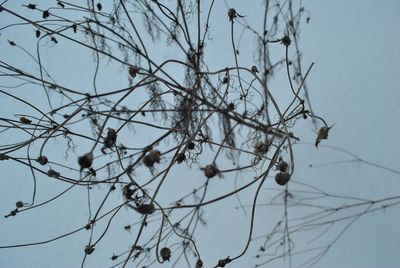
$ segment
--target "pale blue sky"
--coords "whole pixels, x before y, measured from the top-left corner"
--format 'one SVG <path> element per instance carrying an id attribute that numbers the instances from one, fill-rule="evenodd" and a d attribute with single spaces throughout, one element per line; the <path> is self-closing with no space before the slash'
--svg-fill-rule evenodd
<path id="1" fill-rule="evenodd" d="M 300 46 L 303 56 L 304 70 L 313 62 L 316 62 L 308 78 L 309 92 L 314 111 L 334 126 L 327 141 L 323 141 L 323 145 L 337 146 L 353 153 L 366 160 L 399 170 L 400 166 L 399 148 L 400 80 L 400 5 L 400 1 L 344 0 L 328 1 L 308 0 L 302 2 L 311 15 L 310 23 L 301 27 Z M 297 132 L 303 143 L 295 146 L 296 170 L 293 180 L 312 184 L 333 194 L 370 199 L 377 199 L 400 194 L 400 175 L 361 163 L 349 163 L 313 168 L 308 167 L 333 161 L 353 159 L 347 155 L 322 147 L 318 150 L 304 143 L 313 143 L 315 136 L 312 123 L 299 123 Z M 396 206 L 363 216 L 349 228 L 314 267 L 395 268 L 400 264 L 400 232 L 399 217 L 400 207 Z M 85 203 L 85 189 L 75 189 L 68 198 L 56 200 L 52 206 L 28 212 L 12 219 L 0 218 L 0 246 L 44 240 L 80 227 L 87 211 L 79 211 L 79 203 Z M 241 249 L 247 234 L 247 221 L 240 210 L 236 210 L 237 200 L 233 197 L 209 207 L 205 216 L 209 224 L 198 232 L 198 244 L 203 253 L 205 268 L 212 267 L 218 259 L 237 254 Z M 79 267 L 83 253 L 82 247 L 87 241 L 87 233 L 80 233 L 47 245 L 14 249 L 0 249 L 0 267 Z M 92 81 L 81 74 L 83 69 L 91 70 L 91 54 L 82 52 L 61 41 L 60 46 L 66 46 L 65 55 L 53 55 L 61 61 L 49 61 L 49 68 L 64 68 L 65 72 L 58 74 L 57 79 L 71 86 L 90 89 Z M 32 182 L 19 179 L 29 175 L 29 171 L 0 162 L 2 170 L 0 186 L 0 203 L 1 213 L 6 214 L 20 196 L 27 195 L 32 191 L 26 185 Z M 211 32 L 214 37 L 205 50 L 211 61 L 210 67 L 217 69 L 234 64 L 230 52 L 230 43 L 222 35 L 229 34 L 230 24 L 217 22 Z M 112 253 L 126 250 L 131 240 L 119 228 L 117 232 L 108 235 L 87 262 L 87 267 L 109 267 Z M 3 32 L 0 38 L 1 59 L 9 59 L 23 66 L 28 59 L 16 58 L 7 43 L 7 39 L 24 42 L 27 32 L 9 32 Z M 257 16 L 259 1 L 238 1 L 226 1 L 247 19 L 250 25 L 261 25 Z M 273 218 L 282 213 L 282 208 L 259 209 L 256 219 L 255 235 L 265 234 L 271 226 Z M 245 36 L 240 48 L 239 65 L 249 66 L 254 65 L 251 53 L 254 43 L 251 37 Z M 103 87 L 125 87 L 127 82 L 111 79 L 121 70 L 111 64 L 104 72 Z M 42 190 L 39 194 L 38 199 L 58 193 L 65 185 L 38 180 Z M 0 116 L 9 116 L 20 108 L 1 95 L 0 100 Z M 251 253 L 228 266 L 233 268 L 252 267 L 257 262 L 254 257 L 257 253 Z M 276 78 L 270 91 L 285 100 L 286 81 Z M 217 1 L 214 11 L 219 21 L 225 21 L 227 9 L 223 1 Z M 40 90 L 34 94 L 18 91 L 19 95 L 30 99 L 34 103 L 38 103 L 45 97 Z M 131 212 L 127 211 L 116 218 L 117 226 L 129 223 Z M 273 192 L 266 190 L 261 194 L 259 203 L 270 201 Z M 263 267 L 290 267 L 286 258 L 283 262 L 271 263 Z M 213 183 L 215 194 L 224 191 L 224 184 L 219 181 Z M 78 144 L 79 153 L 88 150 L 92 144 Z M 19 1 L 11 2 L 5 6 L 12 8 L 26 2 Z M 244 202 L 251 199 L 251 189 L 242 195 Z M 0 13 L 0 26 L 7 24 L 7 20 L 3 21 L 4 13 Z M 305 260 L 300 258 L 291 264 L 295 267 Z M 272 180 L 266 183 L 265 188 L 275 187 Z M 83 54 L 76 57 L 67 57 L 71 52 Z M 75 68 L 77 58 L 81 59 L 79 68 Z M 150 267 L 167 267 L 171 266 L 156 264 Z M 120 196 L 114 196 L 115 202 L 121 202 Z M 222 216 L 230 221 L 214 220 Z M 153 133 L 144 133 L 140 138 L 145 138 Z M 257 249 L 260 243 L 256 241 L 252 249 Z M 309 240 L 306 234 L 300 244 Z M 178 170 L 176 174 L 186 176 L 184 172 Z M 332 238 L 332 234 L 327 234 L 326 241 Z M 301 216 L 302 210 L 293 213 Z M 51 48 L 45 51 L 52 55 Z M 160 53 L 161 59 L 167 55 Z"/>

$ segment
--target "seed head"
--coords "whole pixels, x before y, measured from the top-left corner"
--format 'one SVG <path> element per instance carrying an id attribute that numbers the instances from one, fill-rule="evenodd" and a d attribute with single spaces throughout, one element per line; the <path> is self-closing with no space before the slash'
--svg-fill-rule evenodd
<path id="1" fill-rule="evenodd" d="M 165 247 L 160 250 L 160 254 L 164 262 L 165 261 L 169 261 L 171 257 L 171 250 L 167 247 Z"/>
<path id="2" fill-rule="evenodd" d="M 319 143 L 324 139 L 328 139 L 329 130 L 333 127 L 333 125 L 330 127 L 325 126 L 320 128 L 318 132 L 316 141 L 315 142 L 315 146 L 318 148 Z"/>
<path id="3" fill-rule="evenodd" d="M 275 179 L 276 183 L 282 186 L 286 184 L 290 179 L 290 177 L 289 173 L 284 172 L 280 172 L 276 174 Z"/>
<path id="4" fill-rule="evenodd" d="M 281 40 L 281 44 L 282 44 L 288 47 L 291 43 L 291 38 L 290 40 L 289 36 L 285 35 Z"/>
<path id="5" fill-rule="evenodd" d="M 142 205 L 138 206 L 136 210 L 140 213 L 144 215 L 148 214 L 152 214 L 155 210 L 155 208 L 153 204 L 140 204 Z"/>
<path id="6" fill-rule="evenodd" d="M 82 170 L 86 168 L 90 168 L 92 164 L 93 160 L 93 156 L 91 152 L 85 154 L 84 155 L 79 157 L 78 160 L 78 164 L 80 165 L 81 169 Z"/>
<path id="7" fill-rule="evenodd" d="M 132 78 L 136 77 L 139 71 L 140 71 L 139 67 L 135 66 L 130 66 L 129 69 L 129 74 Z"/>
<path id="8" fill-rule="evenodd" d="M 154 163 L 159 163 L 161 159 L 161 155 L 160 151 L 156 150 L 151 150 L 148 154 L 143 157 L 143 162 L 145 166 L 149 167 L 153 167 Z"/>
<path id="9" fill-rule="evenodd" d="M 232 8 L 231 7 L 228 11 L 228 13 L 229 21 L 233 21 L 237 16 L 236 10 Z"/>
<path id="10" fill-rule="evenodd" d="M 50 177 L 56 178 L 60 177 L 60 173 L 52 169 L 50 169 L 47 171 L 47 175 Z"/>
<path id="11" fill-rule="evenodd" d="M 93 245 L 86 245 L 85 250 L 84 248 L 84 252 L 88 255 L 92 254 L 93 253 L 95 249 Z"/>
<path id="12" fill-rule="evenodd" d="M 289 166 L 287 162 L 283 161 L 284 160 L 280 158 L 277 164 L 277 169 L 281 171 L 282 172 L 287 172 L 288 166 Z"/>
<path id="13" fill-rule="evenodd" d="M 207 165 L 204 169 L 204 174 L 207 178 L 211 178 L 214 177 L 219 174 L 220 171 L 218 169 L 215 164 L 211 164 Z"/>
<path id="14" fill-rule="evenodd" d="M 251 69 L 252 72 L 254 73 L 258 73 L 258 70 L 256 66 L 252 66 Z"/>
<path id="15" fill-rule="evenodd" d="M 196 261 L 196 265 L 195 268 L 202 268 L 203 267 L 203 263 L 201 259 L 199 259 Z"/>
<path id="16" fill-rule="evenodd" d="M 261 156 L 268 152 L 269 147 L 267 143 L 263 142 L 259 142 L 255 144 L 254 149 L 254 153 L 260 156 Z"/>
<path id="17" fill-rule="evenodd" d="M 181 153 L 177 155 L 176 160 L 178 164 L 182 163 L 185 159 L 186 161 L 186 157 L 184 153 Z"/>
<path id="18" fill-rule="evenodd" d="M 46 156 L 39 156 L 36 160 L 39 164 L 44 165 L 46 165 L 48 162 L 48 160 Z"/>

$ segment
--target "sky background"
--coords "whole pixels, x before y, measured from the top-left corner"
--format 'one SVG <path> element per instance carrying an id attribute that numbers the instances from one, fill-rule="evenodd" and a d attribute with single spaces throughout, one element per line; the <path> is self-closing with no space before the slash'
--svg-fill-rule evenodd
<path id="1" fill-rule="evenodd" d="M 303 70 L 311 64 L 315 64 L 307 80 L 311 102 L 315 112 L 331 124 L 335 123 L 328 140 L 321 143 L 345 149 L 368 161 L 400 171 L 399 143 L 400 85 L 400 28 L 400 1 L 341 0 L 331 1 L 308 0 L 303 2 L 311 17 L 309 24 L 302 24 L 300 36 L 300 49 L 303 54 Z M 292 181 L 310 183 L 333 194 L 358 198 L 375 199 L 399 195 L 400 187 L 400 174 L 371 166 L 361 162 L 349 162 L 318 167 L 322 164 L 355 159 L 344 153 L 322 146 L 317 151 L 312 144 L 316 138 L 310 121 L 299 124 L 296 132 L 302 141 L 295 147 L 296 171 Z M 399 206 L 393 206 L 361 217 L 345 232 L 314 267 L 362 267 L 366 268 L 385 267 L 397 267 L 400 262 L 400 243 Z M 79 202 L 85 203 L 85 191 L 74 189 L 67 198 L 56 200 L 52 206 L 28 212 L 12 219 L 0 218 L 0 246 L 48 239 L 81 226 L 86 211 L 79 212 Z M 236 198 L 230 198 L 209 207 L 204 218 L 209 219 L 207 227 L 199 229 L 198 236 L 199 247 L 204 253 L 205 267 L 211 267 L 218 259 L 234 255 L 240 251 L 247 235 L 247 222 L 242 211 L 234 207 L 238 205 Z M 82 247 L 87 241 L 87 235 L 79 233 L 54 243 L 40 246 L 11 249 L 0 249 L 0 267 L 79 267 L 82 257 Z M 82 75 L 82 69 L 91 70 L 90 55 L 62 42 L 60 46 L 65 46 L 65 55 L 53 55 L 61 60 L 49 62 L 49 69 L 58 68 L 64 69 L 68 76 L 58 75 L 56 80 L 81 87 L 91 87 L 91 80 Z M 7 214 L 18 197 L 31 191 L 20 178 L 29 175 L 29 171 L 7 163 L 0 163 L 2 170 L 0 189 L 0 213 Z M 229 31 L 229 23 L 216 23 L 211 30 L 212 39 L 205 51 L 212 60 L 210 69 L 220 69 L 234 64 L 230 51 L 229 40 L 223 38 Z M 110 267 L 111 251 L 124 251 L 132 240 L 123 232 L 112 232 L 104 240 L 87 262 L 87 267 Z M 4 31 L 0 39 L 1 58 L 10 60 L 23 66 L 27 60 L 16 55 L 8 46 L 7 39 L 12 39 L 20 43 L 27 39 L 26 32 Z M 258 13 L 259 1 L 226 1 L 245 17 L 250 25 L 260 25 Z M 265 234 L 276 216 L 283 212 L 281 207 L 271 207 L 257 211 L 255 236 Z M 240 48 L 239 65 L 252 66 L 254 62 L 252 51 L 254 43 L 251 37 L 244 35 Z M 282 102 L 287 101 L 284 90 L 288 88 L 285 81 L 278 76 L 272 82 L 271 92 Z M 48 181 L 38 180 L 44 190 L 39 194 L 38 199 L 55 194 L 66 187 Z M 126 86 L 126 81 L 116 81 L 111 79 L 119 68 L 110 68 L 103 71 L 108 75 L 103 80 L 102 87 L 112 86 L 116 88 Z M 17 107 L 2 95 L 0 99 L 0 115 L 4 117 L 16 113 Z M 254 266 L 256 253 L 252 252 L 228 266 L 234 268 Z M 261 195 L 259 204 L 270 202 L 275 184 L 270 179 Z M 44 94 L 38 92 L 26 94 L 26 87 L 17 92 L 34 103 L 43 103 Z M 226 21 L 227 6 L 223 1 L 217 1 L 214 12 L 220 21 Z M 129 222 L 130 211 L 126 212 L 116 219 L 115 225 L 123 226 Z M 265 267 L 289 267 L 288 259 L 266 265 Z M 224 191 L 224 183 L 213 182 L 215 194 Z M 243 193 L 243 202 L 250 201 L 254 187 Z M 78 152 L 86 152 L 92 144 L 78 144 Z M 7 2 L 7 7 L 14 8 L 24 1 Z M 9 23 L 3 12 L 0 16 L 1 26 Z M 293 263 L 293 268 L 306 259 L 301 258 Z M 182 169 L 175 172 L 181 177 L 186 175 Z M 80 68 L 75 68 L 77 58 L 81 59 Z M 151 267 L 169 267 L 169 264 L 160 265 L 156 264 Z M 253 250 L 262 244 L 255 240 Z M 334 235 L 327 234 L 325 240 L 329 241 Z M 64 56 L 70 53 L 74 53 L 73 59 Z M 160 58 L 169 56 L 160 51 Z M 165 186 L 174 191 L 173 184 Z M 4 136 L 10 140 L 19 138 Z M 117 203 L 121 201 L 118 197 L 114 197 Z M 144 132 L 145 137 L 153 134 Z"/>

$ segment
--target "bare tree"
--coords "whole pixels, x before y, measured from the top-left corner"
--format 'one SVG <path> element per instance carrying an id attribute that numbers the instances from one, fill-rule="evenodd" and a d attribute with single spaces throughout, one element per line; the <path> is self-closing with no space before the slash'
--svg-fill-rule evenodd
<path id="1" fill-rule="evenodd" d="M 327 138 L 332 126 L 312 110 L 306 80 L 314 65 L 303 66 L 299 43 L 300 28 L 311 19 L 301 1 L 259 1 L 256 5 L 260 12 L 259 25 L 250 24 L 245 12 L 226 5 L 224 13 L 216 13 L 217 1 L 183 0 L 171 1 L 129 0 L 99 1 L 88 0 L 84 5 L 81 1 L 55 1 L 37 4 L 19 4 L 6 0 L 1 6 L 2 24 L 0 28 L 3 46 L 8 45 L 0 61 L 2 98 L 13 104 L 13 110 L 2 111 L 0 164 L 15 167 L 13 172 L 23 169 L 31 177 L 18 178 L 26 189 L 14 192 L 16 205 L 4 216 L 10 222 L 26 213 L 52 207 L 60 199 L 73 203 L 77 196 L 86 198 L 86 202 L 77 207 L 75 217 L 82 219 L 80 227 L 52 238 L 12 245 L 2 241 L 1 249 L 27 247 L 52 243 L 80 232 L 88 242 L 81 245 L 81 267 L 101 248 L 108 250 L 111 267 L 150 267 L 170 260 L 174 267 L 203 267 L 203 263 L 213 263 L 214 267 L 226 267 L 247 253 L 256 251 L 255 266 L 259 267 L 278 259 L 287 258 L 290 263 L 299 255 L 307 257 L 298 266 L 311 266 L 321 259 L 348 228 L 363 215 L 399 204 L 399 196 L 373 200 L 333 194 L 298 180 L 291 180 L 295 174 L 295 146 L 300 140 L 296 132 L 296 124 L 304 119 L 315 127 L 314 150 Z M 208 249 L 197 246 L 199 227 L 213 220 L 234 224 L 228 218 L 206 219 L 208 207 L 227 199 L 235 200 L 232 206 L 242 210 L 248 221 L 241 229 L 248 238 L 228 256 L 220 256 L 220 260 L 207 260 L 202 257 Z M 256 214 L 264 207 L 277 206 L 281 209 L 269 222 L 262 235 L 255 235 Z M 104 237 L 123 231 L 131 238 L 122 251 L 107 248 Z M 286 100 L 277 98 L 272 89 L 274 76 L 284 80 Z M 313 241 L 339 225 L 327 244 L 312 246 L 304 241 L 304 236 Z M 351 161 L 364 163 L 399 174 L 398 171 L 369 162 L 336 147 L 326 147 L 352 156 Z M 244 33 L 253 36 L 254 51 L 249 52 L 240 48 Z M 266 180 L 276 180 L 277 187 L 266 190 L 270 198 L 268 202 L 259 198 Z M 218 50 L 230 60 L 226 63 L 216 63 L 212 56 Z M 242 54 L 255 60 L 253 65 L 245 66 L 240 63 Z M 212 189 L 216 181 L 220 181 L 223 191 Z M 118 216 L 129 220 L 129 224 L 121 226 Z M 230 31 L 218 35 L 218 25 Z M 58 221 L 69 223 L 71 216 L 67 215 Z M 53 193 L 45 190 L 56 181 Z"/>

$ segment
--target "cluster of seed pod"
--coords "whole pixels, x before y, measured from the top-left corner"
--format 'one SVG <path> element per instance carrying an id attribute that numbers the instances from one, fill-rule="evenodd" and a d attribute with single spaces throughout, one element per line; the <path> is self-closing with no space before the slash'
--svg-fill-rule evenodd
<path id="1" fill-rule="evenodd" d="M 288 172 L 288 167 L 289 167 L 288 163 L 284 161 L 280 158 L 277 164 L 277 169 L 280 171 L 275 175 L 275 179 L 276 183 L 282 186 L 286 184 L 290 179 L 290 175 Z"/>

